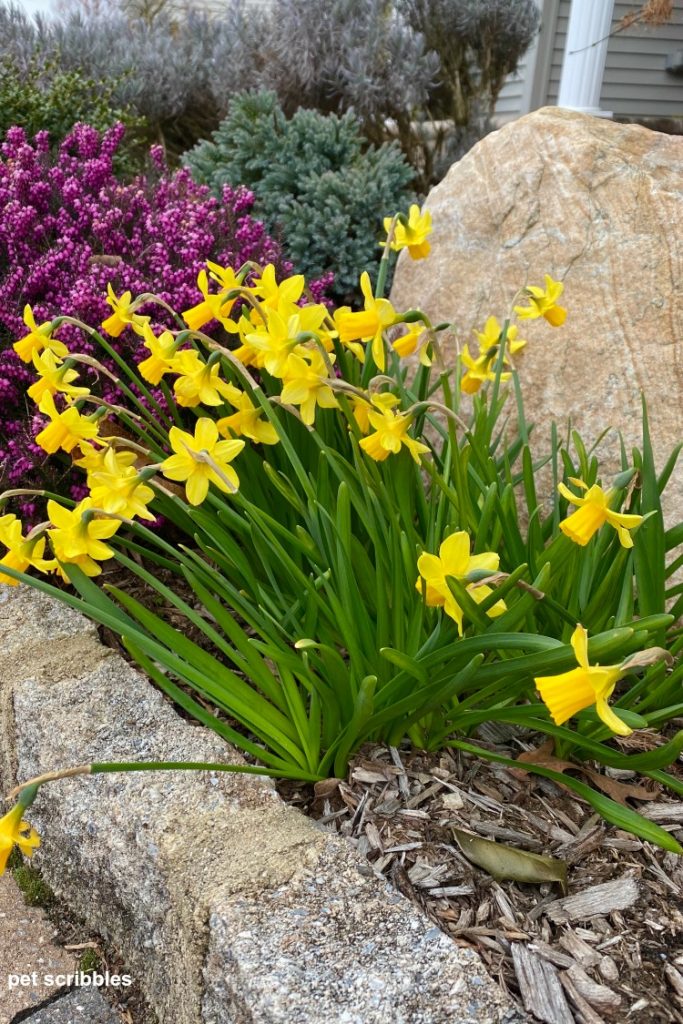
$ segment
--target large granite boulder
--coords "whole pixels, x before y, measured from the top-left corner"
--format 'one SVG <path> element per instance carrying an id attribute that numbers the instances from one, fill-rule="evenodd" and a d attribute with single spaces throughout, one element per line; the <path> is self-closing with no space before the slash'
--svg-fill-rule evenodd
<path id="1" fill-rule="evenodd" d="M 623 430 L 628 445 L 640 442 L 640 391 L 648 398 L 656 458 L 660 465 L 683 434 L 683 139 L 548 106 L 488 135 L 454 166 L 426 200 L 433 217 L 432 251 L 428 259 L 415 263 L 404 253 L 399 262 L 391 298 L 397 307 L 422 307 L 435 321 L 452 320 L 457 324 L 456 340 L 445 343 L 446 358 L 455 359 L 456 345 L 472 339 L 471 328 L 482 328 L 490 313 L 503 319 L 519 286 L 542 283 L 545 272 L 565 283 L 563 302 L 570 312 L 563 328 L 552 328 L 542 319 L 520 325 L 520 335 L 530 342 L 518 361 L 530 419 L 539 422 L 539 436 L 551 417 L 565 423 L 569 417 L 586 438 L 595 438 L 607 425 Z M 667 519 L 683 520 L 683 471 L 668 485 Z"/>

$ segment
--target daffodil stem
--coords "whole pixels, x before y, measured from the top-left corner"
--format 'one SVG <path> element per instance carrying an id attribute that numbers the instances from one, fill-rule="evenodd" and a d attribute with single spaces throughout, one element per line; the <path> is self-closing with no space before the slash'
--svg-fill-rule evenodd
<path id="1" fill-rule="evenodd" d="M 398 214 L 393 219 L 388 232 L 379 266 L 378 274 L 375 293 L 376 298 L 383 298 L 388 270 L 391 247 L 394 237 L 396 225 L 398 221 Z"/>
<path id="2" fill-rule="evenodd" d="M 22 788 L 18 796 L 18 805 L 24 810 L 31 806 L 37 795 L 39 787 L 36 783 L 31 785 L 27 785 Z"/>
<path id="3" fill-rule="evenodd" d="M 28 800 L 21 805 L 27 807 L 35 798 L 38 789 L 42 784 L 83 775 L 108 774 L 123 772 L 159 771 L 193 771 L 226 772 L 241 774 L 250 774 L 283 778 L 288 778 L 312 782 L 320 781 L 322 775 L 304 772 L 298 767 L 293 767 L 291 771 L 272 769 L 256 765 L 215 763 L 211 762 L 171 762 L 109 762 L 85 764 L 44 774 L 33 778 L 13 788 L 6 796 L 6 801 L 13 801 L 18 797 L 20 802 Z"/>
<path id="4" fill-rule="evenodd" d="M 92 765 L 86 764 L 47 773 L 34 777 L 15 787 L 7 794 L 6 800 L 11 801 L 18 797 L 22 800 L 22 794 L 35 788 L 36 792 L 38 787 L 44 783 L 85 774 L 90 774 L 92 769 Z M 31 802 L 36 797 L 34 792 Z"/>

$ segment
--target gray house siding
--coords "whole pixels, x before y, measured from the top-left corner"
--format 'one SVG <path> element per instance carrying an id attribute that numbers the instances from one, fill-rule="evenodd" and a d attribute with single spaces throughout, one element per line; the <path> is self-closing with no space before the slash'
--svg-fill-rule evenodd
<path id="1" fill-rule="evenodd" d="M 619 116 L 683 117 L 683 77 L 672 75 L 665 70 L 666 56 L 676 50 L 683 50 L 683 2 L 679 0 L 674 5 L 674 13 L 670 23 L 656 28 L 638 24 L 610 39 L 601 95 L 601 106 Z M 614 25 L 618 23 L 625 14 L 634 9 L 632 4 L 615 0 Z"/>
<path id="2" fill-rule="evenodd" d="M 657 27 L 638 24 L 610 38 L 600 103 L 603 109 L 611 111 L 618 117 L 683 117 L 683 77 L 672 75 L 665 70 L 666 57 L 674 51 L 683 50 L 683 0 L 675 0 L 671 23 Z M 557 104 L 568 23 L 572 0 L 542 0 L 542 28 L 536 55 L 530 49 L 517 73 L 508 79 L 496 104 L 495 119 L 500 125 L 537 107 Z M 640 4 L 626 0 L 616 0 L 614 6 L 613 29 L 617 27 L 624 15 L 637 9 Z M 528 80 L 532 70 L 534 81 Z"/>
<path id="3" fill-rule="evenodd" d="M 565 48 L 569 17 L 571 8 L 571 0 L 560 0 L 559 9 L 556 24 L 555 34 L 550 63 L 550 70 L 546 92 L 545 103 L 549 105 L 555 105 L 558 99 L 559 87 Z"/>
<path id="4" fill-rule="evenodd" d="M 495 109 L 495 117 L 496 123 L 501 125 L 520 116 L 523 110 L 524 104 L 526 78 L 528 73 L 528 54 L 522 58 L 516 72 L 508 76 L 498 98 Z"/>

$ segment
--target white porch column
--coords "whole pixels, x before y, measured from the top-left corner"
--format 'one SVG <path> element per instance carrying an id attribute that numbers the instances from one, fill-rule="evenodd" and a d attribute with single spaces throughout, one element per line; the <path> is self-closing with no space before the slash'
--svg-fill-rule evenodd
<path id="1" fill-rule="evenodd" d="M 585 113 L 603 117 L 612 117 L 611 112 L 601 110 L 599 105 L 608 44 L 608 37 L 612 23 L 614 0 L 572 0 L 557 105 Z"/>

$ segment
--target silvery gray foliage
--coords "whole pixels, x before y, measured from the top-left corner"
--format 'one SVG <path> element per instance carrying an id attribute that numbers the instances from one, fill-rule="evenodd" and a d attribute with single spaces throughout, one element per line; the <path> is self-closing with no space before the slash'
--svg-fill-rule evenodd
<path id="1" fill-rule="evenodd" d="M 287 119 L 273 91 L 235 95 L 227 116 L 212 136 L 195 147 L 184 158 L 197 182 L 208 185 L 218 197 L 225 185 L 245 184 L 255 192 L 254 213 L 265 222 L 271 234 L 281 240 L 296 269 L 315 279 L 330 271 L 334 273 L 334 297 L 347 302 L 357 291 L 360 271 L 375 271 L 382 251 L 378 244 L 383 232 L 383 217 L 407 209 L 414 197 L 410 185 L 414 173 L 395 143 L 367 147 L 360 120 L 350 110 L 339 116 L 301 108 Z"/>
<path id="2" fill-rule="evenodd" d="M 59 19 L 27 18 L 19 8 L 0 6 L 0 55 L 11 55 L 28 64 L 33 53 L 57 62 L 65 70 L 77 69 L 93 80 L 116 80 L 114 100 L 120 106 L 131 107 L 149 122 L 152 138 L 164 139 L 173 150 L 183 150 L 214 128 L 227 109 L 231 94 L 242 87 L 258 86 L 260 78 L 253 55 L 255 29 L 239 0 L 233 0 L 221 6 L 220 18 L 188 9 L 179 20 L 170 12 L 162 11 L 151 20 L 130 17 L 116 4 L 92 14 L 75 8 Z"/>
<path id="3" fill-rule="evenodd" d="M 268 66 L 268 87 L 276 91 L 285 110 L 292 114 L 300 105 L 337 113 L 352 109 L 363 123 L 367 134 L 377 142 L 386 136 L 384 124 L 388 118 L 396 120 L 412 117 L 425 103 L 439 70 L 438 57 L 429 51 L 421 34 L 410 27 L 392 3 L 381 0 L 273 0 L 270 18 L 264 32 Z"/>
<path id="4" fill-rule="evenodd" d="M 537 29 L 539 16 L 534 0 L 268 0 L 215 0 L 213 10 L 181 9 L 179 0 L 72 0 L 82 5 L 66 12 L 59 21 L 29 19 L 17 8 L 0 6 L 0 52 L 28 65 L 34 52 L 97 81 L 115 81 L 113 103 L 132 109 L 148 121 L 151 138 L 165 141 L 173 154 L 182 152 L 215 129 L 227 111 L 231 96 L 245 89 L 267 88 L 275 91 L 285 113 L 290 116 L 301 106 L 338 114 L 351 110 L 360 120 L 365 136 L 376 145 L 395 137 L 419 173 L 422 189 L 437 179 L 446 162 L 483 134 L 506 75 L 514 69 Z"/>
<path id="5" fill-rule="evenodd" d="M 475 97 L 480 105 L 491 107 L 507 75 L 514 71 L 539 28 L 540 12 L 536 0 L 395 0 L 398 8 L 414 30 L 422 34 L 428 46 L 438 54 L 441 72 L 439 93 L 458 93 L 450 98 L 450 109 L 444 112 L 451 116 L 461 103 L 464 117 L 456 123 L 467 124 L 468 100 Z"/>

